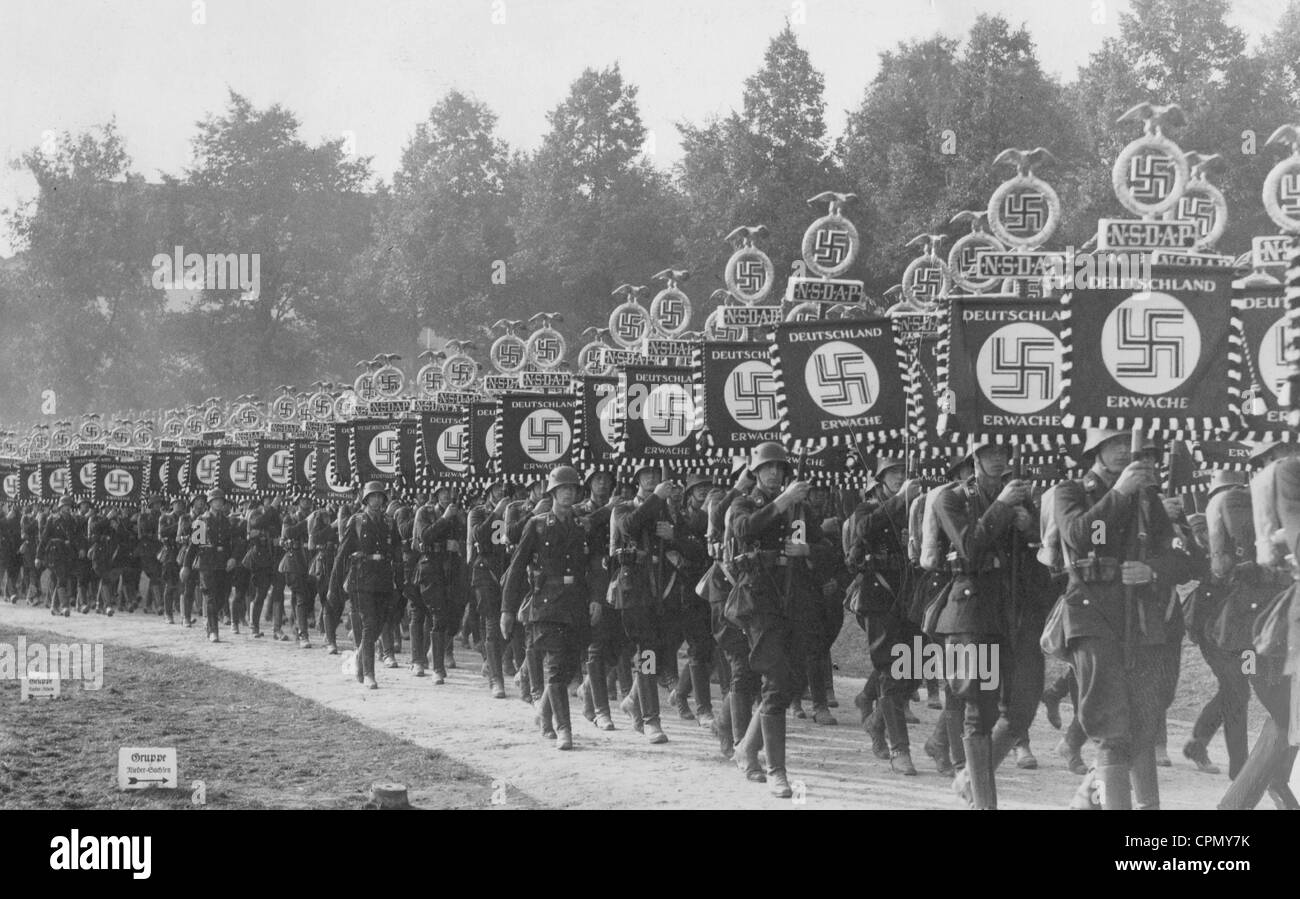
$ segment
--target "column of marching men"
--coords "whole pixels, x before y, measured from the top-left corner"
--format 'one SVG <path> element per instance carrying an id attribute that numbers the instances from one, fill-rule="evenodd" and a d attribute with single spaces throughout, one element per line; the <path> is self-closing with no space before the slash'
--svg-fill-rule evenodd
<path id="1" fill-rule="evenodd" d="M 856 701 L 872 752 L 900 775 L 915 776 L 909 729 L 922 687 L 940 716 L 923 749 L 969 808 L 996 809 L 998 766 L 1037 767 L 1027 736 L 1040 702 L 1058 730 L 1066 698 L 1075 711 L 1057 750 L 1081 780 L 1074 807 L 1159 808 L 1158 766 L 1167 765 L 1165 715 L 1174 697 L 1184 636 L 1197 645 L 1217 682 L 1182 753 L 1203 772 L 1217 773 L 1206 744 L 1223 727 L 1231 782 L 1221 807 L 1253 808 L 1267 792 L 1279 807 L 1300 808 L 1287 785 L 1296 753 L 1290 734 L 1291 685 L 1300 662 L 1300 603 L 1293 604 L 1300 536 L 1300 443 L 1255 444 L 1252 473 L 1217 472 L 1203 512 L 1186 513 L 1179 498 L 1160 495 L 1159 446 L 1116 431 L 1088 431 L 1074 478 L 1050 486 L 1015 478 L 1009 447 L 976 441 L 930 470 L 947 478 L 906 477 L 922 460 L 879 456 L 868 488 L 856 494 L 809 484 L 778 443 L 761 443 L 727 480 L 642 465 L 624 482 L 608 471 L 560 466 L 529 484 L 492 483 L 475 493 L 451 483 L 425 495 L 398 497 L 383 482 L 368 482 L 352 503 L 321 506 L 311 498 L 227 498 L 219 488 L 187 500 L 153 497 L 139 510 L 64 497 L 55 505 L 10 503 L 0 521 L 0 568 L 9 602 L 45 603 L 52 615 L 144 613 L 190 629 L 201 619 L 209 642 L 240 633 L 310 647 L 313 633 L 334 655 L 346 621 L 358 683 L 377 689 L 376 666 L 395 670 L 407 641 L 410 675 L 445 685 L 457 636 L 480 650 L 487 697 L 506 699 L 513 685 L 542 737 L 563 751 L 574 747 L 573 696 L 585 720 L 604 732 L 628 726 L 653 744 L 668 743 L 661 719 L 667 713 L 709 729 L 744 777 L 788 797 L 787 722 L 792 717 L 836 725 L 831 650 L 847 616 L 864 632 L 872 672 Z M 931 681 L 896 663 L 899 647 L 997 650 L 997 672 L 949 669 Z M 1252 690 L 1269 716 L 1255 747 L 1248 747 L 1247 712 Z M 1046 648 L 1067 663 L 1048 685 Z M 1088 740 L 1096 746 L 1092 768 L 1082 758 Z"/>

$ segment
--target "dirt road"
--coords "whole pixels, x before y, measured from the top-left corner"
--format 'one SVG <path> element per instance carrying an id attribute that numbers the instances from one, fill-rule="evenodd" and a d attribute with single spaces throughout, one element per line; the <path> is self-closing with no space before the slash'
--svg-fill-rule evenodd
<path id="1" fill-rule="evenodd" d="M 771 799 L 764 786 L 750 784 L 717 751 L 716 739 L 695 724 L 666 713 L 663 723 L 671 742 L 652 747 L 618 715 L 615 733 L 599 732 L 580 717 L 580 704 L 574 700 L 575 752 L 561 753 L 534 730 L 531 710 L 517 699 L 493 700 L 479 674 L 479 655 L 457 648 L 459 668 L 450 672 L 446 685 L 435 686 L 430 678 L 416 679 L 404 668 L 378 671 L 380 690 L 368 691 L 340 671 L 340 656 L 224 632 L 221 644 L 208 644 L 200 627 L 188 630 L 142 615 L 52 617 L 47 610 L 0 602 L 0 620 L 15 628 L 55 631 L 77 642 L 105 643 L 105 686 L 112 685 L 114 643 L 193 660 L 271 681 L 298 695 L 466 763 L 493 779 L 503 802 L 563 808 L 644 808 L 833 809 L 958 808 L 947 779 L 936 773 L 921 748 L 938 714 L 920 704 L 915 708 L 923 724 L 911 728 L 918 777 L 900 777 L 872 755 L 850 699 L 862 688 L 860 678 L 837 678 L 840 726 L 822 728 L 809 721 L 789 720 L 788 767 L 797 792 L 794 800 Z M 1030 737 L 1041 767 L 1033 772 L 1004 766 L 997 776 L 1001 809 L 1065 808 L 1077 783 L 1053 750 L 1059 735 L 1039 715 Z M 1175 765 L 1160 772 L 1164 808 L 1213 809 L 1228 784 L 1226 774 L 1213 776 L 1197 773 L 1178 753 L 1191 725 L 1170 720 L 1169 746 Z M 1226 769 L 1226 752 L 1220 737 L 1210 746 L 1211 757 Z M 239 727 L 238 719 L 213 722 L 216 727 Z M 1061 709 L 1068 722 L 1068 704 Z"/>

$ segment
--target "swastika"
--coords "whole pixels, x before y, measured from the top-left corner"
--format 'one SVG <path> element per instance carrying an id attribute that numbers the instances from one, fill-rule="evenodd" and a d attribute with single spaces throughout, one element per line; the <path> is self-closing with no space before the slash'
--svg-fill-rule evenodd
<path id="1" fill-rule="evenodd" d="M 559 359 L 562 353 L 561 342 L 555 338 L 548 336 L 534 339 L 532 343 L 534 356 L 538 364 L 545 366 L 550 364 Z"/>
<path id="2" fill-rule="evenodd" d="M 824 407 L 873 405 L 873 400 L 870 384 L 863 363 L 864 356 L 861 352 L 820 354 L 815 357 L 817 386 L 819 390 L 819 401 Z"/>
<path id="3" fill-rule="evenodd" d="M 197 460 L 195 467 L 195 475 L 201 483 L 211 486 L 215 483 L 218 458 L 217 454 L 205 454 Z"/>
<path id="4" fill-rule="evenodd" d="M 230 480 L 238 487 L 242 489 L 254 489 L 256 482 L 256 458 L 251 455 L 244 455 L 235 458 L 230 467 Z"/>
<path id="5" fill-rule="evenodd" d="M 1028 191 L 1010 192 L 1002 201 L 1000 212 L 1001 221 L 1006 230 L 1019 237 L 1027 237 L 1038 233 L 1045 227 L 1049 211 L 1046 197 L 1039 193 Z"/>
<path id="6" fill-rule="evenodd" d="M 1195 222 L 1198 236 L 1203 237 L 1209 234 L 1214 224 L 1217 212 L 1212 201 L 1205 197 L 1192 195 L 1181 197 L 1178 203 L 1176 218 L 1183 220 L 1189 220 Z"/>
<path id="7" fill-rule="evenodd" d="M 675 445 L 682 442 L 690 433 L 693 415 L 693 405 L 685 388 L 676 384 L 662 384 L 651 390 L 645 401 L 643 411 L 646 433 L 659 444 L 666 445 Z"/>
<path id="8" fill-rule="evenodd" d="M 380 471 L 387 474 L 393 474 L 397 471 L 400 448 L 400 443 L 396 430 L 389 429 L 381 431 L 371 440 L 368 451 L 371 462 Z"/>
<path id="9" fill-rule="evenodd" d="M 1130 307 L 1119 309 L 1119 331 L 1117 349 L 1136 355 L 1127 357 L 1116 364 L 1117 374 L 1140 378 L 1182 378 L 1184 365 L 1183 338 L 1180 333 L 1186 316 L 1178 310 L 1164 309 L 1135 309 Z"/>
<path id="10" fill-rule="evenodd" d="M 658 319 L 660 327 L 666 332 L 672 333 L 680 329 L 686 319 L 687 311 L 684 303 L 673 297 L 661 299 L 657 306 Z"/>
<path id="11" fill-rule="evenodd" d="M 813 241 L 812 256 L 814 262 L 828 269 L 833 269 L 842 264 L 849 254 L 851 247 L 849 234 L 844 230 L 825 227 L 818 231 Z"/>
<path id="12" fill-rule="evenodd" d="M 357 378 L 354 384 L 354 390 L 360 400 L 364 402 L 368 402 L 376 398 L 378 394 L 373 376 L 363 375 Z"/>
<path id="13" fill-rule="evenodd" d="M 522 343 L 516 341 L 499 344 L 497 350 L 497 363 L 499 368 L 506 370 L 517 368 L 523 361 L 524 347 Z"/>
<path id="14" fill-rule="evenodd" d="M 561 415 L 553 410 L 539 410 L 528 415 L 522 427 L 523 446 L 526 453 L 535 460 L 546 462 L 555 462 L 568 450 L 571 437 L 571 430 L 567 422 Z"/>
<path id="15" fill-rule="evenodd" d="M 462 471 L 467 468 L 468 446 L 468 430 L 465 425 L 457 425 L 445 429 L 439 436 L 436 448 L 438 458 L 445 467 L 454 471 Z"/>
<path id="16" fill-rule="evenodd" d="M 108 494 L 115 497 L 123 497 L 129 495 L 134 486 L 134 478 L 127 470 L 115 468 L 108 471 L 105 476 L 105 489 Z"/>
<path id="17" fill-rule="evenodd" d="M 222 413 L 219 408 L 213 407 L 205 411 L 203 422 L 210 429 L 215 429 L 219 428 L 222 422 Z"/>
<path id="18" fill-rule="evenodd" d="M 393 396 L 400 392 L 404 384 L 404 378 L 398 370 L 386 370 L 378 373 L 375 379 L 375 389 L 384 396 Z"/>
<path id="19" fill-rule="evenodd" d="M 776 385 L 775 376 L 769 366 L 763 366 L 752 369 L 738 367 L 731 373 L 728 397 L 730 401 L 730 411 L 735 419 L 743 424 L 750 421 L 776 421 L 779 417 L 776 405 Z"/>
<path id="20" fill-rule="evenodd" d="M 312 482 L 315 476 L 317 457 L 317 451 L 313 448 L 303 457 L 302 474 L 304 481 L 308 482 Z"/>
<path id="21" fill-rule="evenodd" d="M 638 309 L 623 309 L 616 312 L 610 323 L 612 333 L 623 343 L 628 344 L 636 342 L 643 336 L 646 326 L 645 312 Z"/>
<path id="22" fill-rule="evenodd" d="M 291 451 L 287 450 L 277 450 L 270 455 L 267 461 L 267 477 L 276 484 L 288 484 L 292 473 Z"/>
<path id="23" fill-rule="evenodd" d="M 1300 172 L 1292 172 L 1284 175 L 1280 180 L 1278 190 L 1278 205 L 1287 216 L 1294 217 L 1300 216 Z"/>
<path id="24" fill-rule="evenodd" d="M 929 298 L 937 297 L 941 291 L 943 284 L 942 270 L 936 265 L 931 264 L 918 268 L 914 277 L 913 290 L 921 296 Z"/>
<path id="25" fill-rule="evenodd" d="M 321 421 L 327 419 L 333 411 L 333 400 L 327 395 L 322 393 L 314 395 L 311 402 L 310 409 L 312 415 L 316 420 Z"/>
<path id="26" fill-rule="evenodd" d="M 291 396 L 282 396 L 275 401 L 274 412 L 277 418 L 283 421 L 286 421 L 292 418 L 296 412 L 297 406 L 295 399 Z"/>
<path id="27" fill-rule="evenodd" d="M 462 387 L 472 383 L 476 373 L 476 369 L 472 360 L 465 358 L 451 361 L 447 367 L 446 376 L 452 387 Z"/>
<path id="28" fill-rule="evenodd" d="M 67 492 L 69 485 L 70 470 L 64 467 L 60 467 L 50 471 L 50 485 L 55 494 L 62 495 Z"/>
<path id="29" fill-rule="evenodd" d="M 93 490 L 95 485 L 95 468 L 93 463 L 83 463 L 78 470 L 78 479 L 83 488 Z"/>
<path id="30" fill-rule="evenodd" d="M 1056 344 L 1052 338 L 1011 338 L 995 337 L 994 342 L 994 356 L 990 372 L 999 379 L 990 388 L 990 397 L 1002 399 L 1025 399 L 1050 400 L 1055 397 L 1056 368 L 1055 364 Z"/>
<path id="31" fill-rule="evenodd" d="M 1153 204 L 1165 200 L 1173 189 L 1176 178 L 1175 162 L 1171 157 L 1161 154 L 1140 154 L 1130 158 L 1128 182 L 1133 199 L 1143 204 Z"/>
<path id="32" fill-rule="evenodd" d="M 735 283 L 738 290 L 746 295 L 754 295 L 760 293 L 767 281 L 766 268 L 761 260 L 753 258 L 743 258 L 735 265 Z"/>

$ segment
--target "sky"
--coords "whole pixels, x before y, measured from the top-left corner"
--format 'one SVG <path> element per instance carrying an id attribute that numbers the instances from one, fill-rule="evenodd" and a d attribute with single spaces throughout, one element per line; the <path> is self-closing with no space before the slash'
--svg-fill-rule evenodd
<path id="1" fill-rule="evenodd" d="M 514 148 L 533 149 L 547 130 L 546 116 L 584 68 L 619 63 L 625 79 L 636 85 L 652 161 L 666 168 L 681 157 L 677 121 L 698 122 L 740 107 L 744 79 L 760 68 L 765 47 L 788 19 L 825 81 L 829 132 L 836 136 L 877 70 L 879 52 L 939 33 L 960 38 L 982 12 L 1027 25 L 1045 70 L 1070 81 L 1106 37 L 1117 35 L 1121 0 L 534 0 L 0 0 L 0 210 L 34 196 L 34 181 L 8 163 L 55 132 L 87 130 L 115 116 L 135 169 L 151 181 L 183 169 L 197 121 L 226 107 L 228 89 L 246 95 L 260 108 L 278 102 L 297 114 L 308 142 L 346 136 L 359 155 L 371 156 L 375 174 L 389 181 L 417 124 L 449 89 L 457 88 L 486 103 L 498 116 L 498 134 Z M 1274 28 L 1287 0 L 1237 0 L 1229 19 L 1254 41 Z M 0 229 L 0 257 L 13 253 L 6 229 Z"/>

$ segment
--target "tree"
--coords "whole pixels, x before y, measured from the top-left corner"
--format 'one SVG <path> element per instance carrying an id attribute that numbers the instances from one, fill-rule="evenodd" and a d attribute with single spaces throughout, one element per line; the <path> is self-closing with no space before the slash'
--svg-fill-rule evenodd
<path id="1" fill-rule="evenodd" d="M 237 288 L 203 290 L 187 310 L 180 327 L 180 350 L 194 361 L 194 378 L 186 386 L 191 397 L 209 394 L 218 387 L 227 393 L 260 392 L 277 383 L 310 383 L 329 365 L 339 377 L 340 355 L 371 352 L 363 329 L 375 306 L 371 297 L 347 295 L 345 281 L 353 258 L 369 244 L 374 201 L 362 193 L 370 180 L 369 157 L 347 159 L 341 138 L 311 147 L 298 136 L 298 118 L 278 104 L 258 111 L 249 100 L 231 90 L 227 112 L 201 121 L 193 145 L 195 162 L 179 181 L 166 179 L 176 191 L 181 211 L 177 229 L 187 252 L 258 255 L 261 287 L 255 294 Z"/>
<path id="2" fill-rule="evenodd" d="M 768 43 L 762 67 L 745 81 L 742 111 L 698 125 L 678 123 L 685 153 L 676 173 L 687 202 L 685 234 L 677 243 L 689 266 L 705 275 L 707 286 L 719 282 L 730 251 L 722 240 L 735 226 L 763 224 L 772 232 L 764 248 L 776 265 L 778 294 L 800 254 L 802 235 L 813 219 L 826 211 L 810 209 L 806 201 L 820 191 L 842 189 L 842 175 L 827 151 L 823 78 L 788 25 Z"/>
<path id="3" fill-rule="evenodd" d="M 34 148 L 22 156 L 21 163 L 34 177 L 39 191 L 32 201 L 9 213 L 9 225 L 21 251 L 20 262 L 7 272 L 4 353 L 18 376 L 5 394 L 5 407 L 25 417 L 36 418 L 43 389 L 55 390 L 60 416 L 89 409 L 125 411 L 151 402 L 165 391 L 155 336 L 162 313 L 162 297 L 148 288 L 158 225 L 149 212 L 155 191 L 131 170 L 131 163 L 114 121 L 81 135 L 60 134 L 52 154 Z"/>
<path id="4" fill-rule="evenodd" d="M 668 178 L 637 156 L 645 133 L 635 100 L 636 87 L 625 83 L 617 65 L 598 71 L 587 69 L 572 85 L 568 96 L 548 116 L 551 127 L 538 151 L 521 167 L 519 208 L 512 220 L 518 248 L 507 265 L 521 276 L 502 310 L 518 317 L 542 311 L 561 311 L 571 332 L 606 321 L 611 305 L 610 293 L 621 281 L 646 285 L 651 274 L 674 263 L 673 237 L 679 214 L 677 199 Z"/>
<path id="5" fill-rule="evenodd" d="M 467 336 L 474 326 L 490 323 L 511 279 L 503 263 L 513 249 L 507 218 L 505 186 L 509 161 L 505 144 L 494 136 L 496 117 L 487 107 L 453 90 L 435 105 L 404 150 L 401 165 L 378 218 L 373 245 L 361 266 L 358 289 L 373 287 L 392 322 L 379 328 L 397 348 L 419 352 L 414 340 L 426 324 L 441 333 Z"/>

